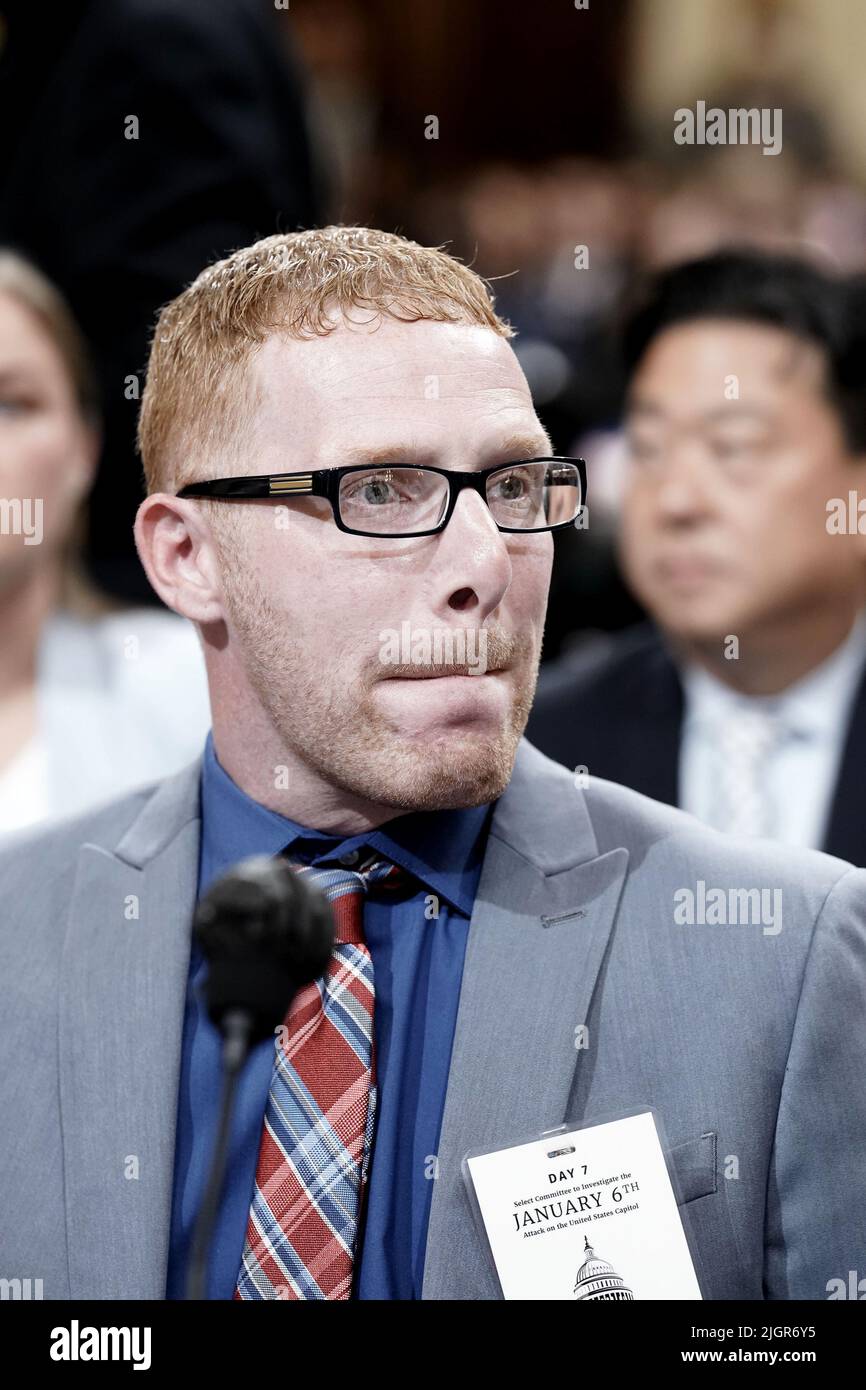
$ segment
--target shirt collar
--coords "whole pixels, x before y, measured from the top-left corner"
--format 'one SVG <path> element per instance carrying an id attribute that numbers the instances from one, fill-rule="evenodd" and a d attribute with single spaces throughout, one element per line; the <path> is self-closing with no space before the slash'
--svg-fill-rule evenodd
<path id="1" fill-rule="evenodd" d="M 750 696 L 734 690 L 699 666 L 687 665 L 682 672 L 688 719 L 693 724 L 710 725 L 734 716 L 744 707 L 765 709 L 774 714 L 794 733 L 805 735 L 835 735 L 846 718 L 866 663 L 866 615 L 860 613 L 846 639 L 824 662 L 783 691 L 771 696 Z"/>
<path id="2" fill-rule="evenodd" d="M 412 813 L 400 816 L 372 831 L 349 837 L 334 836 L 303 826 L 256 802 L 237 785 L 219 762 L 209 733 L 203 758 L 201 788 L 203 889 L 241 859 L 254 854 L 274 855 L 294 847 L 310 863 L 326 856 L 346 856 L 368 845 L 411 872 L 425 887 L 467 917 L 471 916 L 483 856 L 492 804 L 463 809 Z"/>

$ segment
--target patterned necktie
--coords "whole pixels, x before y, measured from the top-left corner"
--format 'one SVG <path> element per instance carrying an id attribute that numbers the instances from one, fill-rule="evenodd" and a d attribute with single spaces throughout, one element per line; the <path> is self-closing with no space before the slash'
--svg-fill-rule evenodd
<path id="1" fill-rule="evenodd" d="M 778 746 L 784 731 L 780 717 L 773 708 L 746 707 L 724 721 L 715 733 L 719 772 L 711 821 L 715 827 L 727 833 L 748 836 L 771 836 L 775 831 L 775 811 L 768 787 L 768 771 L 770 759 Z"/>
<path id="2" fill-rule="evenodd" d="M 297 867 L 330 899 L 336 926 L 335 948 L 323 978 L 303 988 L 294 1000 L 276 1042 L 275 1065 L 266 1108 L 255 1181 L 235 1299 L 344 1300 L 350 1297 L 356 1241 L 371 1155 L 376 1107 L 376 1088 L 373 1028 L 375 994 L 372 961 L 363 936 L 363 906 L 366 893 L 375 885 L 390 893 L 412 882 L 408 873 L 380 858 L 355 871 L 340 867 Z"/>

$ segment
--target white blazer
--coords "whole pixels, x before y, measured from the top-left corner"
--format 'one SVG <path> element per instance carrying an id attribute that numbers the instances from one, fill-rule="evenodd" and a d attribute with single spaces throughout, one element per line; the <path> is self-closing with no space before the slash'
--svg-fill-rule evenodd
<path id="1" fill-rule="evenodd" d="M 91 620 L 59 612 L 47 620 L 40 643 L 37 664 L 37 729 L 34 738 L 0 774 L 0 838 L 35 824 L 49 823 L 93 807 L 128 790 L 177 771 L 200 753 L 211 721 L 203 654 L 194 626 L 167 612 L 136 607 Z"/>

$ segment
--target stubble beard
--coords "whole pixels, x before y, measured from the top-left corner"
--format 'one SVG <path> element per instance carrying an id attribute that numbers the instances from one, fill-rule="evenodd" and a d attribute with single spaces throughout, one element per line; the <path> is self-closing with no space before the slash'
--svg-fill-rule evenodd
<path id="1" fill-rule="evenodd" d="M 246 677 L 276 733 L 280 745 L 328 785 L 355 798 L 400 812 L 463 808 L 485 804 L 499 797 L 510 780 L 518 747 L 532 705 L 540 656 L 535 642 L 518 642 L 511 673 L 513 696 L 504 728 L 480 731 L 458 726 L 429 738 L 403 736 L 388 725 L 376 707 L 373 695 L 374 683 L 359 675 L 353 682 L 328 681 L 327 673 L 310 669 L 309 652 L 286 632 L 286 620 L 251 576 L 238 567 L 225 587 L 225 601 L 242 650 Z"/>

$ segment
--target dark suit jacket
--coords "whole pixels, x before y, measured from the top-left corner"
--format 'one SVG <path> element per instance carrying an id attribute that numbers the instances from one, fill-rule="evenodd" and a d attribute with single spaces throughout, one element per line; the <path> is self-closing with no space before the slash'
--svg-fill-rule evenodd
<path id="1" fill-rule="evenodd" d="M 318 224 L 320 200 L 305 129 L 303 89 L 271 0 L 67 0 L 50 15 L 29 0 L 0 0 L 0 14 L 8 19 L 8 40 L 0 62 L 0 242 L 14 246 L 34 260 L 64 291 L 93 348 L 103 396 L 106 447 L 91 506 L 90 558 L 95 577 L 113 592 L 151 602 L 153 597 L 135 557 L 131 526 L 143 489 L 133 442 L 139 401 L 127 395 L 127 377 L 138 375 L 142 386 L 149 338 L 156 311 L 212 261 L 261 237 Z M 138 119 L 138 139 L 125 138 L 130 116 Z"/>
<path id="2" fill-rule="evenodd" d="M 621 783 L 657 800 L 678 805 L 678 770 L 684 706 L 683 692 L 675 665 L 655 627 L 643 624 L 624 633 L 592 640 L 543 669 L 527 732 L 528 739 L 549 756 L 571 768 L 586 766 L 590 775 Z M 861 867 L 866 866 L 866 674 L 864 670 L 852 709 L 823 850 Z"/>

